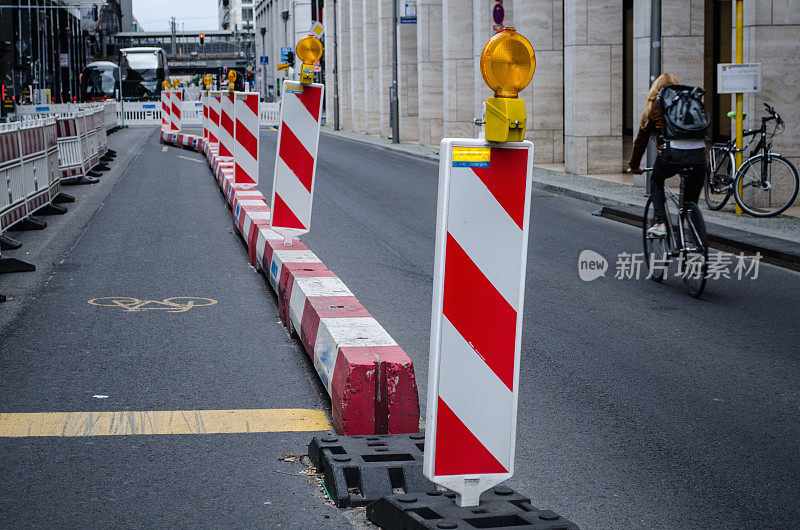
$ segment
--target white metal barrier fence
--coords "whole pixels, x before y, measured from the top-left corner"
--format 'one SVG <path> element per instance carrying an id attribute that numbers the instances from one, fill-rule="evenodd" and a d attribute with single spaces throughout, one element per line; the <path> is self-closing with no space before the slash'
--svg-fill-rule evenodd
<path id="1" fill-rule="evenodd" d="M 0 234 L 35 212 L 53 201 L 60 191 L 60 179 L 56 141 L 56 120 L 52 117 L 29 119 L 24 121 L 0 124 Z"/>
<path id="2" fill-rule="evenodd" d="M 160 102 L 125 102 L 123 106 L 119 102 L 109 101 L 101 103 L 80 104 L 24 105 L 18 106 L 16 114 L 18 118 L 27 117 L 43 117 L 64 114 L 70 114 L 88 110 L 95 107 L 102 107 L 104 111 L 106 132 L 122 124 L 129 125 L 161 125 Z M 259 102 L 259 126 L 264 127 L 277 127 L 279 123 L 280 104 L 276 102 Z M 202 125 L 202 104 L 200 100 L 182 101 L 181 111 L 183 125 Z"/>

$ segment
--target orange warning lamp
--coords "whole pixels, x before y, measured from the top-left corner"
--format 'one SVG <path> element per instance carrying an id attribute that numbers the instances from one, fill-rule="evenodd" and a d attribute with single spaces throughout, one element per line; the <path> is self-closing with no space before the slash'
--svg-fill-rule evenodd
<path id="1" fill-rule="evenodd" d="M 207 74 L 204 78 L 203 82 L 206 88 L 206 90 L 209 90 L 213 81 L 213 80 L 212 76 Z"/>
<path id="2" fill-rule="evenodd" d="M 494 96 L 486 99 L 485 138 L 489 141 L 505 142 L 510 141 L 523 141 L 526 127 L 526 113 L 524 101 L 517 97 L 518 93 L 528 86 L 533 76 L 536 65 L 535 53 L 529 41 L 512 27 L 508 27 L 495 35 L 487 42 L 482 51 L 480 61 L 480 68 L 483 79 L 494 92 Z"/>
<path id="3" fill-rule="evenodd" d="M 314 63 L 319 60 L 323 52 L 323 46 L 320 40 L 315 35 L 308 35 L 298 41 L 295 52 L 297 57 L 302 61 L 301 75 L 300 80 L 302 84 L 311 84 L 313 81 L 314 67 Z"/>
<path id="4" fill-rule="evenodd" d="M 172 81 L 172 83 L 173 87 L 177 89 L 180 83 L 180 80 L 176 78 L 175 77 Z"/>
<path id="5" fill-rule="evenodd" d="M 228 83 L 229 81 L 228 90 L 229 92 L 233 92 L 235 88 L 235 83 L 237 78 L 237 74 L 235 70 L 230 70 L 227 75 Z"/>
<path id="6" fill-rule="evenodd" d="M 163 80 L 162 83 L 162 85 L 165 90 L 169 90 L 171 87 L 171 86 L 168 80 Z"/>

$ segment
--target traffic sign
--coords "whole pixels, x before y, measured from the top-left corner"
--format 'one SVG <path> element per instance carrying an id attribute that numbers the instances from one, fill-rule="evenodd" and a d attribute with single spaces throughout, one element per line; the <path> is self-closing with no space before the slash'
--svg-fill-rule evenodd
<path id="1" fill-rule="evenodd" d="M 325 29 L 324 31 L 324 26 L 320 23 L 319 22 L 315 22 L 310 29 L 309 32 L 310 33 L 318 38 L 320 38 L 324 35 Z"/>
<path id="2" fill-rule="evenodd" d="M 456 502 L 461 506 L 476 506 L 482 492 L 513 476 L 524 289 L 526 271 L 533 156 L 533 145 L 530 141 L 499 143 L 478 139 L 449 138 L 442 141 L 440 151 L 439 187 L 425 446 L 424 473 L 432 481 L 457 493 Z"/>
<path id="3" fill-rule="evenodd" d="M 293 51 L 291 47 L 281 47 L 280 50 L 281 58 L 281 62 L 284 63 L 288 62 L 289 58 L 289 54 Z"/>
<path id="4" fill-rule="evenodd" d="M 290 66 L 289 64 L 285 63 L 281 63 L 276 66 L 277 70 L 288 70 Z"/>
<path id="5" fill-rule="evenodd" d="M 263 65 L 267 65 L 268 63 L 268 56 L 260 56 L 260 64 Z"/>

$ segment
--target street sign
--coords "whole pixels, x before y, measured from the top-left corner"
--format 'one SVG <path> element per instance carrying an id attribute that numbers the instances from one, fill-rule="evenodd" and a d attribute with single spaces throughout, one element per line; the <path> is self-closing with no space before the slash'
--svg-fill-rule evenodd
<path id="1" fill-rule="evenodd" d="M 324 31 L 324 26 L 320 23 L 319 22 L 315 22 L 310 29 L 309 32 L 310 33 L 318 38 L 320 38 L 324 35 L 325 29 Z"/>
<path id="2" fill-rule="evenodd" d="M 427 406 L 424 474 L 432 481 L 457 493 L 456 503 L 461 506 L 478 506 L 480 494 L 513 476 L 524 289 L 526 271 L 533 156 L 533 145 L 530 141 L 499 143 L 478 139 L 445 138 L 440 146 L 439 188 Z"/>
<path id="3" fill-rule="evenodd" d="M 268 56 L 260 56 L 260 64 L 263 65 L 267 65 L 268 63 Z"/>
<path id="4" fill-rule="evenodd" d="M 70 66 L 69 55 L 68 53 L 61 53 L 59 57 L 59 63 L 60 67 L 68 67 Z"/>
<path id="5" fill-rule="evenodd" d="M 721 94 L 732 93 L 756 93 L 761 92 L 761 64 L 726 64 L 717 64 L 718 81 L 717 86 L 717 92 Z"/>
<path id="6" fill-rule="evenodd" d="M 417 24 L 417 8 L 418 0 L 396 0 L 398 3 L 398 16 L 400 24 Z"/>
<path id="7" fill-rule="evenodd" d="M 290 65 L 286 63 L 281 63 L 276 66 L 277 70 L 288 70 Z"/>
<path id="8" fill-rule="evenodd" d="M 292 47 L 281 47 L 280 50 L 281 58 L 281 62 L 284 63 L 288 62 L 289 55 L 292 51 Z"/>

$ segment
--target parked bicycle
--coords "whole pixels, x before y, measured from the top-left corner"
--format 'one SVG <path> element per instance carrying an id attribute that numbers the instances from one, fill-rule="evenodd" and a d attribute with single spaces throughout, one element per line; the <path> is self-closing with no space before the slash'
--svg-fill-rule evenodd
<path id="1" fill-rule="evenodd" d="M 734 174 L 736 148 L 734 139 L 726 143 L 718 143 L 713 145 L 710 152 L 708 169 L 705 184 L 705 199 L 709 209 L 718 210 L 724 207 L 732 195 L 740 208 L 747 213 L 756 217 L 768 217 L 777 215 L 789 208 L 797 197 L 800 186 L 800 179 L 797 171 L 790 161 L 771 150 L 774 137 L 785 130 L 785 123 L 773 107 L 765 103 L 765 107 L 770 116 L 761 117 L 761 128 L 743 131 L 744 137 L 752 137 L 747 146 L 740 151 L 748 151 L 758 137 L 758 142 L 740 168 Z M 775 126 L 771 132 L 767 133 L 767 123 L 775 120 Z"/>
<path id="2" fill-rule="evenodd" d="M 708 265 L 708 248 L 706 227 L 703 217 L 697 204 L 683 202 L 686 175 L 692 172 L 694 167 L 683 167 L 680 173 L 680 188 L 677 197 L 665 183 L 665 191 L 666 235 L 661 237 L 648 234 L 648 229 L 656 222 L 651 198 L 647 201 L 644 212 L 643 239 L 645 261 L 650 279 L 661 283 L 668 274 L 670 266 L 674 261 L 677 265 L 677 275 L 681 277 L 685 289 L 690 296 L 699 297 L 705 288 Z M 647 172 L 651 172 L 653 168 L 642 168 Z"/>

